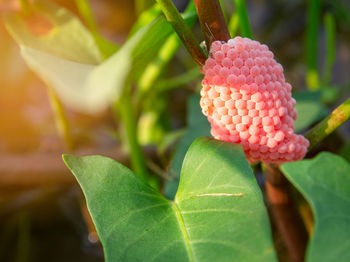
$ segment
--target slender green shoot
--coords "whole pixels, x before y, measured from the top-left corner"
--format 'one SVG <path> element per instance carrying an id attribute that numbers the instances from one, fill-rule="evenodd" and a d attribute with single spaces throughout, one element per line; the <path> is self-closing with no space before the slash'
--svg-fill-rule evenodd
<path id="1" fill-rule="evenodd" d="M 349 98 L 339 106 L 327 117 L 310 130 L 308 132 L 305 136 L 309 141 L 310 143 L 309 150 L 311 149 L 320 142 L 326 137 L 334 131 L 341 125 L 350 118 L 350 98 Z"/>
<path id="2" fill-rule="evenodd" d="M 153 89 L 155 83 L 157 79 L 158 79 L 164 68 L 172 58 L 176 52 L 181 43 L 178 38 L 177 34 L 172 34 L 167 40 L 159 51 L 157 56 L 146 68 L 139 81 L 139 88 L 141 95 L 146 93 L 152 89 Z"/>
<path id="3" fill-rule="evenodd" d="M 335 21 L 333 15 L 329 13 L 327 13 L 324 18 L 324 21 L 326 33 L 326 57 L 324 69 L 323 86 L 327 86 L 330 84 L 332 73 L 333 66 L 334 64 L 336 51 L 335 46 L 336 39 L 335 26 Z"/>
<path id="4" fill-rule="evenodd" d="M 63 141 L 66 147 L 70 151 L 74 149 L 74 143 L 71 134 L 70 125 L 63 106 L 61 102 L 57 96 L 53 88 L 47 84 L 47 91 L 52 110 L 55 119 L 57 131 L 59 135 Z"/>
<path id="5" fill-rule="evenodd" d="M 318 58 L 317 60 L 318 46 L 318 33 L 319 27 L 320 5 L 320 0 L 308 0 L 308 4 L 307 33 L 306 38 L 306 61 L 307 67 L 306 82 L 309 89 L 313 90 L 317 90 L 320 86 L 319 79 L 319 75 L 317 70 Z"/>
<path id="6" fill-rule="evenodd" d="M 137 175 L 146 179 L 148 178 L 147 170 L 142 149 L 138 140 L 137 131 L 137 121 L 133 105 L 130 88 L 124 88 L 123 94 L 119 100 L 114 105 L 113 109 L 114 111 L 119 113 L 122 122 L 126 131 L 131 158 L 131 163 L 134 170 Z"/>
<path id="7" fill-rule="evenodd" d="M 251 28 L 247 11 L 246 5 L 246 1 L 244 0 L 234 0 L 236 8 L 236 11 L 238 15 L 239 25 L 240 30 L 243 37 L 247 37 L 253 39 L 252 29 Z"/>
<path id="8" fill-rule="evenodd" d="M 175 77 L 160 81 L 158 83 L 156 88 L 158 92 L 162 92 L 171 90 L 180 86 L 183 86 L 190 82 L 195 80 L 199 78 L 201 75 L 200 71 L 198 67 L 195 67 L 185 73 Z"/>
<path id="9" fill-rule="evenodd" d="M 194 35 L 186 24 L 184 20 L 179 12 L 171 0 L 157 0 L 157 2 L 161 8 L 166 18 L 171 24 L 178 35 L 184 44 L 186 48 L 193 58 L 195 62 L 201 66 L 203 66 L 205 62 L 206 58 L 206 54 L 204 52 L 201 48 Z"/>
<path id="10" fill-rule="evenodd" d="M 75 2 L 79 12 L 83 19 L 86 23 L 90 31 L 95 34 L 99 34 L 99 30 L 96 22 L 91 8 L 89 2 L 89 0 L 75 0 Z"/>
<path id="11" fill-rule="evenodd" d="M 141 13 L 137 18 L 129 32 L 128 36 L 128 40 L 130 38 L 143 27 L 150 23 L 155 19 L 161 14 L 161 10 L 158 4 L 154 4 L 154 5 Z"/>
<path id="12" fill-rule="evenodd" d="M 228 26 L 229 32 L 231 36 L 231 38 L 234 38 L 237 34 L 239 27 L 239 17 L 236 11 L 231 17 L 229 21 Z"/>
<path id="13" fill-rule="evenodd" d="M 155 83 L 163 71 L 165 67 L 171 60 L 174 56 L 181 44 L 181 40 L 179 38 L 176 33 L 173 33 L 166 41 L 159 51 L 157 55 L 153 61 L 146 68 L 140 79 L 138 84 L 140 92 L 141 92 L 141 96 L 149 91 L 155 84 Z M 184 15 L 195 11 L 195 7 L 192 1 L 185 10 Z M 194 23 L 196 18 L 190 20 L 188 26 L 192 27 Z"/>
<path id="14" fill-rule="evenodd" d="M 85 22 L 93 37 L 101 53 L 103 58 L 106 59 L 116 52 L 119 48 L 119 46 L 107 40 L 101 35 L 92 10 L 88 0 L 75 0 L 76 5 L 81 16 Z"/>

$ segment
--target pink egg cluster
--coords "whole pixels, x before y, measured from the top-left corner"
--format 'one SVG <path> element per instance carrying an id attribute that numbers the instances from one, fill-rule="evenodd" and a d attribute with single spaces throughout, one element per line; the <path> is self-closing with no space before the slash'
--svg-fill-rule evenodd
<path id="1" fill-rule="evenodd" d="M 250 163 L 260 161 L 267 163 L 280 163 L 299 160 L 305 156 L 309 142 L 301 135 L 294 134 L 294 122 L 298 116 L 294 107 L 296 103 L 291 96 L 291 85 L 285 82 L 282 66 L 274 60 L 273 54 L 266 45 L 262 45 L 258 42 L 247 38 L 237 37 L 226 42 L 228 43 L 216 41 L 212 43 L 209 57 L 202 69 L 205 76 L 202 82 L 201 99 L 200 104 L 211 125 L 211 133 L 216 139 L 241 144 Z"/>

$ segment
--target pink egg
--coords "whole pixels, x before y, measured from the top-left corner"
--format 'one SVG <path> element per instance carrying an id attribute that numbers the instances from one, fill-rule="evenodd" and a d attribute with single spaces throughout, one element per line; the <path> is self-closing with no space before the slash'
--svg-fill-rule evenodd
<path id="1" fill-rule="evenodd" d="M 266 45 L 262 45 L 258 42 L 247 38 L 236 37 L 225 43 L 218 41 L 213 42 L 209 56 L 201 70 L 205 75 L 202 82 L 201 99 L 200 104 L 211 125 L 211 133 L 216 139 L 241 144 L 249 162 L 262 161 L 268 163 L 281 163 L 303 159 L 306 153 L 310 142 L 302 136 L 294 134 L 294 122 L 297 116 L 295 108 L 296 101 L 291 97 L 291 85 L 285 82 L 282 66 L 274 60 L 273 54 Z"/>

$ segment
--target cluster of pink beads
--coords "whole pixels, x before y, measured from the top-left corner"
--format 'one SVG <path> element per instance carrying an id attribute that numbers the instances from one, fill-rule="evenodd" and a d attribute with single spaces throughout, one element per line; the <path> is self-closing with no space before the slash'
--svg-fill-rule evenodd
<path id="1" fill-rule="evenodd" d="M 226 42 L 213 41 L 210 51 L 210 55 L 202 69 L 205 76 L 202 82 L 201 99 L 200 103 L 203 112 L 211 123 L 211 133 L 216 139 L 241 144 L 249 161 L 252 163 L 260 160 L 266 163 L 280 163 L 299 160 L 305 156 L 309 142 L 301 135 L 294 134 L 294 122 L 297 116 L 295 108 L 295 101 L 291 96 L 291 85 L 285 82 L 282 66 L 274 60 L 273 55 L 267 46 L 246 38 L 237 37 Z"/>

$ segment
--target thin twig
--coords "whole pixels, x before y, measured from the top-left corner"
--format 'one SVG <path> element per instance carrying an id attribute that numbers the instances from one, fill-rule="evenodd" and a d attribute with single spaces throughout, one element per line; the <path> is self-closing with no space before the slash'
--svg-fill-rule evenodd
<path id="1" fill-rule="evenodd" d="M 202 30 L 208 49 L 210 48 L 212 42 L 217 41 L 215 40 L 222 41 L 227 41 L 231 38 L 229 32 L 219 1 L 217 0 L 213 0 L 209 1 L 205 0 L 194 0 Z"/>

